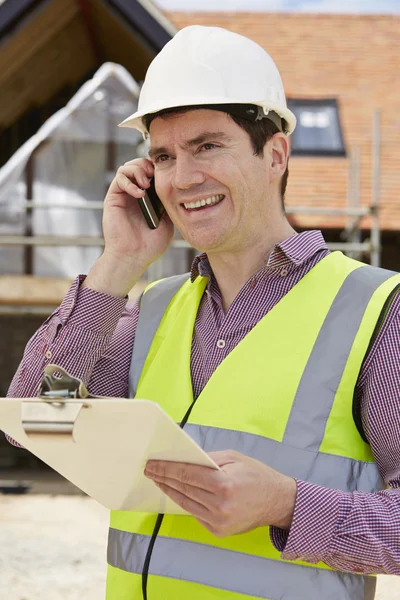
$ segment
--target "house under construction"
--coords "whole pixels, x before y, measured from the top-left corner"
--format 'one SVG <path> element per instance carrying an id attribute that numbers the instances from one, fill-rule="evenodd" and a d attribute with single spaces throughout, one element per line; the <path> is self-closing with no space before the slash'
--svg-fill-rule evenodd
<path id="1" fill-rule="evenodd" d="M 140 84 L 152 59 L 178 29 L 193 24 L 221 26 L 254 39 L 272 55 L 282 75 L 290 107 L 299 121 L 291 140 L 290 172 L 286 202 L 288 216 L 296 230 L 320 228 L 331 247 L 370 263 L 400 271 L 400 206 L 398 202 L 400 149 L 400 84 L 394 75 L 398 61 L 398 36 L 400 17 L 390 16 L 328 15 L 261 13 L 162 13 L 148 0 L 25 0 L 21 2 L 5 1 L 0 7 L 0 322 L 2 331 L 0 392 L 4 396 L 27 340 L 64 296 L 74 275 L 87 271 L 102 250 L 101 209 L 105 191 L 119 164 L 146 153 L 146 145 L 135 131 L 117 128 L 117 123 L 135 110 Z M 177 236 L 170 251 L 145 274 L 146 281 L 188 269 L 196 251 Z M 0 444 L 0 464 L 11 465 L 17 454 L 2 456 Z"/>

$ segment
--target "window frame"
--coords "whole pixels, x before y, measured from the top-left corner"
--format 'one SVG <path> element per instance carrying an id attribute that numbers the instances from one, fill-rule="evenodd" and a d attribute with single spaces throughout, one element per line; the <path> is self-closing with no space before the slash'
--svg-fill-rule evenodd
<path id="1" fill-rule="evenodd" d="M 333 107 L 336 112 L 338 126 L 338 130 L 341 148 L 337 150 L 317 149 L 295 149 L 291 143 L 291 156 L 310 156 L 333 157 L 346 157 L 347 155 L 342 128 L 340 114 L 339 105 L 336 98 L 298 98 L 292 97 L 288 99 L 288 108 L 294 112 L 292 107 L 298 108 L 305 107 L 303 108 L 312 107 Z"/>

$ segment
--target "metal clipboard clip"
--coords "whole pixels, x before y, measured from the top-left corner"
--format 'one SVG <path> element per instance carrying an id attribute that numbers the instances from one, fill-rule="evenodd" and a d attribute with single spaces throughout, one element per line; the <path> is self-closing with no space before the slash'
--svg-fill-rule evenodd
<path id="1" fill-rule="evenodd" d="M 22 426 L 27 434 L 68 434 L 73 437 L 74 426 L 81 410 L 92 406 L 85 399 L 93 398 L 82 381 L 69 375 L 64 369 L 54 364 L 50 364 L 44 368 L 44 376 L 38 390 L 38 397 L 43 402 L 33 401 L 26 401 L 21 403 L 21 414 Z"/>

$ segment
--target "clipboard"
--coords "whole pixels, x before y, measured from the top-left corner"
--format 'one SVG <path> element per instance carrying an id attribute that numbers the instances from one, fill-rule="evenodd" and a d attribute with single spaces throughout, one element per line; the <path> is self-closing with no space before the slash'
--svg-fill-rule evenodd
<path id="1" fill-rule="evenodd" d="M 0 398 L 0 428 L 32 453 L 105 507 L 114 510 L 186 515 L 187 513 L 163 493 L 152 481 L 145 477 L 143 473 L 147 460 L 156 459 L 191 463 L 218 469 L 219 468 L 185 431 L 178 426 L 157 403 L 148 400 L 98 397 L 59 399 L 55 397 L 50 401 L 39 398 Z"/>

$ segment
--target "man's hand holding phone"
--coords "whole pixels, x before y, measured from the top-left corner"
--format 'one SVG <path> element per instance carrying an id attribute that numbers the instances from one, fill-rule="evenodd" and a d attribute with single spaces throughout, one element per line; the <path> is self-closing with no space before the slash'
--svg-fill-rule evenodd
<path id="1" fill-rule="evenodd" d="M 154 168 L 150 159 L 140 158 L 128 162 L 119 168 L 109 188 L 104 202 L 103 221 L 103 231 L 105 243 L 104 252 L 92 268 L 82 286 L 91 288 L 101 292 L 119 296 L 125 296 L 148 267 L 152 263 L 166 251 L 173 237 L 173 225 L 166 212 L 162 215 L 158 227 L 151 229 L 142 212 L 138 200 L 144 198 L 154 176 Z"/>

